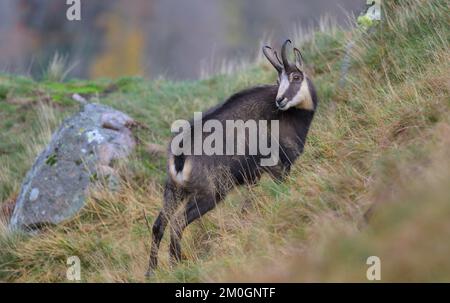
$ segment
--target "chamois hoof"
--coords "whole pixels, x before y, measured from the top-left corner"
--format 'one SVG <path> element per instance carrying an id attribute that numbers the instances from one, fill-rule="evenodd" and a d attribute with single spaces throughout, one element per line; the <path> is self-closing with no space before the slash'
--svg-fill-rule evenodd
<path id="1" fill-rule="evenodd" d="M 145 278 L 146 278 L 148 279 L 153 277 L 154 275 L 154 270 L 152 269 L 148 269 L 146 273 L 145 274 Z"/>

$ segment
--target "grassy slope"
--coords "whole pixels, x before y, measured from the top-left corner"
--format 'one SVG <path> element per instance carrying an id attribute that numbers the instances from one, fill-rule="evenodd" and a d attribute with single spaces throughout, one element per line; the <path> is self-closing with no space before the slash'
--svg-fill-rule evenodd
<path id="1" fill-rule="evenodd" d="M 277 185 L 265 177 L 257 188 L 236 190 L 222 205 L 186 230 L 182 245 L 188 260 L 173 268 L 168 265 L 166 236 L 160 254 L 162 264 L 153 281 L 224 281 L 235 280 L 284 281 L 365 281 L 367 256 L 375 255 L 382 259 L 382 281 L 400 280 L 415 281 L 450 280 L 450 264 L 446 259 L 450 252 L 449 236 L 450 192 L 448 185 L 450 166 L 450 96 L 448 6 L 445 1 L 397 0 L 387 6 L 387 21 L 373 34 L 344 33 L 336 30 L 317 33 L 302 47 L 318 90 L 321 102 L 305 151 L 286 183 Z M 171 122 L 178 118 L 190 118 L 193 112 L 207 108 L 240 89 L 256 84 L 274 82 L 275 74 L 267 64 L 261 63 L 232 76 L 219 76 L 196 82 L 145 81 L 137 78 L 95 82 L 73 81 L 68 83 L 40 82 L 4 75 L 0 79 L 0 201 L 9 201 L 17 195 L 22 178 L 60 120 L 78 109 L 69 96 L 74 92 L 91 94 L 102 102 L 123 110 L 151 128 L 138 134 L 144 141 L 164 143 L 168 139 Z M 0 281 L 65 281 L 67 256 L 78 255 L 82 261 L 82 278 L 86 281 L 142 281 L 147 261 L 150 235 L 143 216 L 144 209 L 151 223 L 161 204 L 161 185 L 164 178 L 164 160 L 149 157 L 142 149 L 131 160 L 120 165 L 124 182 L 120 192 L 114 193 L 99 189 L 91 198 L 87 207 L 72 221 L 34 237 L 6 234 L 0 224 Z M 357 37 L 352 56 L 354 60 L 346 89 L 338 89 L 339 65 L 346 39 Z M 375 203 L 369 225 L 364 224 L 363 213 Z"/>

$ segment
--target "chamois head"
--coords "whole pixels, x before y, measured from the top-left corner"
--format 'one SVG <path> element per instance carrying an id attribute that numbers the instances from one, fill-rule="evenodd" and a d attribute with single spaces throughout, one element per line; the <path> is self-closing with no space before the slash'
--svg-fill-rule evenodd
<path id="1" fill-rule="evenodd" d="M 309 110 L 314 110 L 314 106 L 312 100 L 310 90 L 304 70 L 302 55 L 298 49 L 294 47 L 293 50 L 295 58 L 295 63 L 290 63 L 287 57 L 287 45 L 293 43 L 289 40 L 287 40 L 282 44 L 281 55 L 281 61 L 279 58 L 276 51 L 268 46 L 263 46 L 263 52 L 268 60 L 278 72 L 278 82 L 279 84 L 278 91 L 275 102 L 278 109 L 284 111 L 290 108 L 294 107 Z"/>

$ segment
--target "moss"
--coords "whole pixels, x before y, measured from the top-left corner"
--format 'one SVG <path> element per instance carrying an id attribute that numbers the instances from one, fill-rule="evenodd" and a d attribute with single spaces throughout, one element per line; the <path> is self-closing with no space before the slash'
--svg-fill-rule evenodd
<path id="1" fill-rule="evenodd" d="M 0 85 L 0 101 L 2 101 L 6 99 L 9 91 L 8 87 L 4 85 Z"/>

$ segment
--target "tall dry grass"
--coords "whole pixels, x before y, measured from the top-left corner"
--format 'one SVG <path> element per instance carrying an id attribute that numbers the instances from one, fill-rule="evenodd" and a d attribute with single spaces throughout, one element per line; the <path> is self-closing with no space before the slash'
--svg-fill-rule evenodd
<path id="1" fill-rule="evenodd" d="M 446 258 L 449 252 L 448 237 L 448 157 L 450 77 L 449 30 L 446 26 L 446 1 L 396 0 L 385 4 L 387 20 L 373 33 L 346 31 L 336 28 L 316 32 L 304 41 L 303 48 L 309 70 L 319 91 L 321 101 L 305 150 L 285 183 L 279 184 L 265 177 L 257 187 L 235 189 L 220 206 L 187 228 L 182 243 L 186 261 L 171 267 L 168 258 L 168 237 L 164 238 L 160 253 L 161 265 L 152 281 L 366 281 L 366 258 L 375 254 L 382 260 L 382 281 L 449 281 L 450 272 Z M 90 282 L 143 282 L 150 244 L 150 232 L 145 217 L 152 223 L 161 206 L 164 160 L 150 157 L 139 151 L 133 158 L 117 165 L 122 184 L 117 191 L 110 191 L 100 184 L 92 193 L 87 205 L 75 219 L 31 237 L 20 234 L 10 234 L 2 227 L 0 234 L 0 279 L 11 281 L 65 281 L 68 256 L 80 256 L 82 280 Z M 164 131 L 178 117 L 190 118 L 193 111 L 204 109 L 243 87 L 275 80 L 272 68 L 266 63 L 258 62 L 247 69 L 229 76 L 222 75 L 194 83 L 173 83 L 161 80 L 150 83 L 134 79 L 123 81 L 120 92 L 101 100 L 127 112 L 152 126 L 151 139 L 164 142 L 170 135 Z M 348 39 L 356 41 L 351 53 L 352 63 L 345 88 L 339 88 L 340 65 Z M 59 117 L 58 112 L 44 110 L 38 135 L 47 140 Z M 2 170 L 1 181 L 19 183 L 20 179 Z M 42 146 L 39 139 L 34 148 L 26 148 L 27 162 Z M 1 168 L 11 165 L 11 161 L 0 161 Z M 370 208 L 368 222 L 365 215 Z"/>

